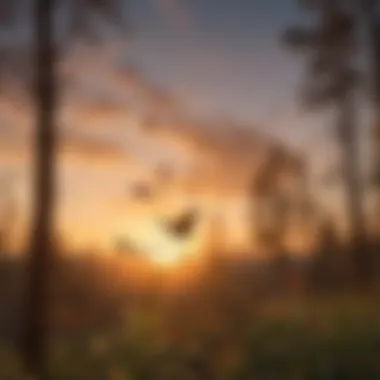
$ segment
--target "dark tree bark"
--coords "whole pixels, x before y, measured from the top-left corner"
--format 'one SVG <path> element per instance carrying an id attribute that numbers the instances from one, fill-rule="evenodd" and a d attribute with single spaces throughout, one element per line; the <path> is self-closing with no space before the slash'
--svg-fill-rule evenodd
<path id="1" fill-rule="evenodd" d="M 26 372 L 37 379 L 47 378 L 47 337 L 49 322 L 49 279 L 52 269 L 52 261 L 51 240 L 53 223 L 54 178 L 55 166 L 55 137 L 54 114 L 56 102 L 55 54 L 55 48 L 53 38 L 53 0 L 36 0 L 34 6 L 35 68 L 35 94 L 37 117 L 35 140 L 34 197 L 33 201 L 34 211 L 31 230 L 28 273 L 29 277 L 27 292 L 25 331 L 23 345 L 23 356 Z"/>
<path id="2" fill-rule="evenodd" d="M 370 258 L 368 254 L 366 220 L 364 213 L 363 198 L 363 192 L 360 174 L 360 165 L 359 160 L 360 156 L 357 132 L 354 117 L 355 113 L 354 106 L 355 103 L 350 99 L 350 95 L 348 94 L 340 99 L 340 111 L 338 123 L 338 131 L 343 160 L 343 176 L 346 187 L 346 208 L 350 224 L 349 231 L 351 238 L 351 246 L 353 262 L 356 274 L 356 279 L 359 286 L 369 287 L 372 278 L 371 273 L 371 265 Z"/>
<path id="3" fill-rule="evenodd" d="M 370 266 L 367 248 L 367 239 L 366 220 L 364 212 L 364 199 L 359 162 L 360 156 L 358 146 L 358 128 L 356 106 L 357 87 L 360 82 L 360 76 L 356 67 L 356 61 L 358 38 L 358 32 L 356 15 L 343 0 L 316 0 L 309 4 L 301 4 L 318 17 L 316 24 L 308 27 L 297 27 L 289 29 L 285 34 L 285 41 L 287 45 L 305 54 L 307 60 L 308 75 L 306 85 L 305 100 L 307 105 L 313 109 L 322 109 L 326 107 L 335 109 L 337 117 L 335 128 L 342 159 L 342 174 L 345 191 L 347 219 L 349 224 L 350 250 L 352 255 L 356 278 L 360 284 L 370 280 L 369 272 Z"/>
<path id="4" fill-rule="evenodd" d="M 377 191 L 376 210 L 380 214 L 380 2 L 377 0 L 362 0 L 362 5 L 364 13 L 364 19 L 365 27 L 369 49 L 369 77 L 371 80 L 371 89 L 370 87 L 371 96 L 374 107 L 373 142 L 373 156 L 372 160 L 373 164 L 373 177 L 374 186 Z M 380 233 L 379 229 L 375 232 Z"/>

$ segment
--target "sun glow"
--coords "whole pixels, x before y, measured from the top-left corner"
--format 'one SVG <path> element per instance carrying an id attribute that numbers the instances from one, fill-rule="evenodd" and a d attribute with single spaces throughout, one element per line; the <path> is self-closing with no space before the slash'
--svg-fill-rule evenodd
<path id="1" fill-rule="evenodd" d="M 196 249 L 196 239 L 181 239 L 173 237 L 169 237 L 161 235 L 159 235 L 145 248 L 146 256 L 155 263 L 161 266 L 168 267 L 172 267 L 178 265 L 184 261 L 195 255 Z"/>
<path id="2" fill-rule="evenodd" d="M 166 243 L 168 244 L 163 244 L 155 247 L 152 251 L 147 253 L 147 254 L 152 261 L 162 266 L 172 266 L 180 262 L 185 255 L 185 249 L 181 245 L 170 243 L 172 244 Z"/>
<path id="3" fill-rule="evenodd" d="M 141 256 L 162 267 L 172 267 L 177 266 L 182 262 L 194 256 L 197 251 L 197 246 L 199 245 L 199 241 L 193 236 L 185 239 L 169 235 L 162 231 L 156 224 L 149 221 L 150 222 L 141 223 L 138 227 L 135 222 L 134 229 L 130 228 L 126 229 L 129 233 L 129 238 L 131 241 L 133 246 L 139 251 Z"/>

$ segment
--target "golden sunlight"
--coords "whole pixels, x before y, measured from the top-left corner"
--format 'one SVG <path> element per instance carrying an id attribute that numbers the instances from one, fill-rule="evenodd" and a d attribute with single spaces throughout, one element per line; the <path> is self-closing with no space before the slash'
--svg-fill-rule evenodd
<path id="1" fill-rule="evenodd" d="M 159 228 L 152 220 L 144 222 L 138 225 L 135 221 L 134 228 L 130 227 L 126 229 L 129 233 L 129 238 L 138 251 L 151 262 L 163 267 L 170 267 L 177 266 L 179 263 L 188 258 L 194 256 L 197 251 L 197 246 L 201 243 L 194 236 L 187 238 L 180 238 L 166 233 Z"/>
<path id="2" fill-rule="evenodd" d="M 148 258 L 153 262 L 164 267 L 171 267 L 179 265 L 184 261 L 194 257 L 198 250 L 197 247 L 199 243 L 196 239 L 192 238 L 188 239 L 182 239 L 161 235 L 159 235 L 155 240 L 151 239 L 151 244 L 147 245 L 145 252 Z"/>
<path id="3" fill-rule="evenodd" d="M 151 252 L 147 252 L 147 254 L 152 261 L 161 266 L 172 266 L 178 263 L 184 255 L 184 249 L 181 245 L 175 244 L 171 244 L 167 243 L 169 244 L 164 244 L 156 246 Z"/>

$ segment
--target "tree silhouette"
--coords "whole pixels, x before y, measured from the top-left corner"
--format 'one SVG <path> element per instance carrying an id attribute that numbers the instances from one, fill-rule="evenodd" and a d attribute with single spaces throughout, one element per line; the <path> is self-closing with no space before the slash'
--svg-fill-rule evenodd
<path id="1" fill-rule="evenodd" d="M 322 288 L 331 292 L 332 280 L 336 280 L 338 276 L 335 270 L 337 259 L 339 259 L 339 253 L 341 252 L 341 248 L 336 228 L 336 226 L 331 217 L 323 216 L 318 229 L 319 238 L 317 250 L 316 254 L 313 259 L 312 271 L 313 287 L 316 287 L 318 291 Z M 338 266 L 342 267 L 342 263 L 340 261 Z"/>
<path id="2" fill-rule="evenodd" d="M 92 42 L 99 42 L 101 37 L 100 27 L 94 20 L 94 16 L 100 16 L 118 26 L 123 25 L 124 20 L 122 11 L 126 1 L 116 0 L 80 0 L 76 1 L 62 0 L 35 0 L 30 3 L 23 0 L 1 2 L 0 23 L 8 29 L 20 27 L 20 10 L 27 6 L 32 5 L 33 29 L 32 46 L 20 51 L 6 50 L 1 51 L 0 62 L 0 71 L 4 80 L 2 87 L 8 90 L 7 82 L 10 76 L 14 81 L 11 86 L 29 79 L 34 79 L 33 96 L 37 109 L 34 148 L 35 157 L 34 164 L 34 188 L 33 211 L 29 253 L 29 278 L 26 311 L 25 332 L 22 347 L 26 371 L 35 378 L 46 377 L 46 365 L 49 300 L 49 277 L 52 271 L 52 236 L 54 217 L 55 183 L 56 115 L 59 88 L 57 64 L 60 58 L 57 53 L 65 50 L 57 47 L 55 17 L 57 11 L 66 8 L 68 12 L 67 39 L 64 44 L 71 43 L 73 38 L 84 37 Z M 34 65 L 26 60 L 19 59 L 30 50 L 33 52 Z M 31 68 L 35 69 L 30 78 L 25 79 L 25 71 L 29 73 Z M 25 64 L 29 70 L 25 70 Z"/>
<path id="3" fill-rule="evenodd" d="M 45 357 L 47 353 L 47 333 L 49 305 L 48 301 L 49 291 L 49 275 L 51 271 L 51 255 L 52 247 L 51 243 L 53 219 L 55 156 L 54 154 L 56 141 L 55 128 L 55 114 L 57 90 L 56 69 L 55 71 L 56 53 L 53 38 L 53 14 L 54 8 L 53 1 L 45 0 L 37 0 L 34 6 L 34 22 L 36 77 L 35 95 L 37 110 L 37 129 L 35 138 L 34 195 L 34 217 L 30 239 L 29 278 L 26 311 L 25 337 L 23 346 L 26 371 L 36 377 L 45 377 Z"/>
<path id="4" fill-rule="evenodd" d="M 250 191 L 250 195 L 253 201 L 259 200 L 262 209 L 254 217 L 256 223 L 254 235 L 258 233 L 259 245 L 276 252 L 276 254 L 282 254 L 284 250 L 284 242 L 289 214 L 293 206 L 291 201 L 285 193 L 282 182 L 283 178 L 298 177 L 304 175 L 299 170 L 299 163 L 297 159 L 292 159 L 290 154 L 281 146 L 276 146 L 270 151 L 266 160 L 260 168 L 259 172 L 254 174 Z M 267 216 L 270 220 L 267 226 L 263 226 L 257 223 Z"/>
<path id="5" fill-rule="evenodd" d="M 288 29 L 284 34 L 283 38 L 286 44 L 297 51 L 303 52 L 307 59 L 307 74 L 305 90 L 303 94 L 303 100 L 304 104 L 314 110 L 330 107 L 336 112 L 336 120 L 334 130 L 340 147 L 343 164 L 343 175 L 346 192 L 346 207 L 350 225 L 351 242 L 354 254 L 359 260 L 357 267 L 362 277 L 367 277 L 368 263 L 364 262 L 364 254 L 360 255 L 366 235 L 362 188 L 360 175 L 355 102 L 355 93 L 359 80 L 359 76 L 354 64 L 357 42 L 357 26 L 355 15 L 344 0 L 311 0 L 301 2 L 301 6 L 316 16 L 316 25 L 308 27 L 299 26 Z"/>
<path id="6" fill-rule="evenodd" d="M 372 179 L 373 184 L 377 190 L 377 213 L 380 212 L 380 1 L 376 0 L 358 0 L 359 6 L 359 15 L 364 16 L 361 18 L 364 22 L 364 29 L 366 34 L 366 38 L 369 48 L 368 65 L 369 73 L 368 77 L 369 79 L 371 99 L 374 106 L 374 119 L 372 136 L 373 140 L 373 159 L 372 163 L 373 167 Z"/>

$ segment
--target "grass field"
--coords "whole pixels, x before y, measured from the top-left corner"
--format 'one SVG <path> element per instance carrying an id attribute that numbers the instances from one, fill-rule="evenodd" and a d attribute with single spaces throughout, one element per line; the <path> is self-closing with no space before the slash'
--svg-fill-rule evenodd
<path id="1" fill-rule="evenodd" d="M 124 323 L 102 331 L 78 334 L 70 338 L 56 337 L 52 345 L 51 362 L 52 380 L 94 380 L 109 379 L 122 380 L 157 379 L 178 380 L 182 379 L 301 380 L 376 380 L 380 379 L 380 300 L 342 297 L 328 300 L 286 300 L 267 302 L 254 308 L 254 312 L 238 320 L 231 318 L 220 323 L 201 324 L 189 315 L 185 323 L 177 322 L 177 328 L 168 325 L 159 309 L 130 310 Z M 18 380 L 22 378 L 19 373 L 20 365 L 14 352 L 8 347 L 1 348 L 0 379 Z"/>

